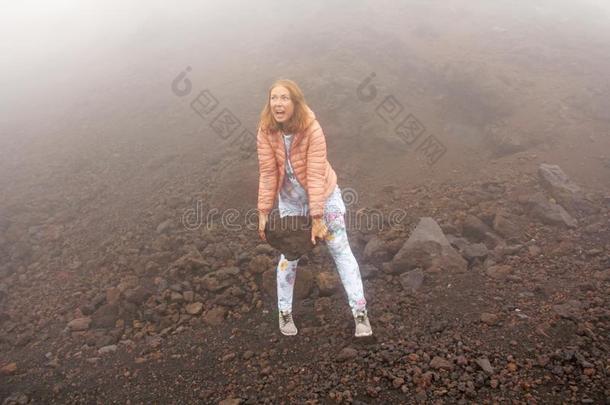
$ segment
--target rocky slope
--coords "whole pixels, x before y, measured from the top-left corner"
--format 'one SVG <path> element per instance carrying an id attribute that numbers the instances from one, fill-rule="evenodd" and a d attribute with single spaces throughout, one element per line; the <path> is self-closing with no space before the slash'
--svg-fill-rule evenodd
<path id="1" fill-rule="evenodd" d="M 175 208 L 175 216 L 156 223 L 153 217 L 80 256 L 66 256 L 65 234 L 86 236 L 90 224 L 86 215 L 71 223 L 69 213 L 28 227 L 26 214 L 3 217 L 0 248 L 6 260 L 1 266 L 0 396 L 6 404 L 35 402 L 52 403 L 346 403 L 556 403 L 560 402 L 605 403 L 610 399 L 610 221 L 610 198 L 606 193 L 580 189 L 556 166 L 542 164 L 536 172 L 490 181 L 435 184 L 409 189 L 387 186 L 374 207 L 349 206 L 346 216 L 352 247 L 361 267 L 375 337 L 356 340 L 346 299 L 328 252 L 320 245 L 301 260 L 296 284 L 294 312 L 299 334 L 290 339 L 278 332 L 274 272 L 279 252 L 257 240 L 252 219 L 240 212 L 241 230 L 220 220 L 199 224 L 187 222 L 181 202 L 170 196 L 162 204 Z"/>

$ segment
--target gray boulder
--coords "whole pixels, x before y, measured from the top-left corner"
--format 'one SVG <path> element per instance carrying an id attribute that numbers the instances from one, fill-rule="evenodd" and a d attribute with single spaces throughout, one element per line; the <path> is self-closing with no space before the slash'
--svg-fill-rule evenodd
<path id="1" fill-rule="evenodd" d="M 462 255 L 465 258 L 470 262 L 472 262 L 477 259 L 483 260 L 489 255 L 489 251 L 484 243 L 477 243 L 471 244 L 467 239 L 451 235 L 447 235 L 447 239 L 450 241 L 451 245 L 457 249 Z"/>
<path id="2" fill-rule="evenodd" d="M 538 192 L 533 195 L 523 196 L 519 197 L 518 201 L 525 206 L 529 213 L 529 214 L 547 224 L 552 225 L 563 225 L 574 229 L 577 225 L 577 220 L 570 215 L 562 206 L 546 198 L 542 193 Z"/>
<path id="3" fill-rule="evenodd" d="M 538 174 L 540 181 L 543 186 L 553 197 L 560 205 L 573 215 L 581 211 L 588 213 L 594 213 L 594 208 L 591 203 L 587 201 L 581 188 L 567 177 L 558 165 L 547 164 L 543 163 L 538 167 Z"/>
<path id="4" fill-rule="evenodd" d="M 492 248 L 500 242 L 500 239 L 487 224 L 477 217 L 473 215 L 468 215 L 464 220 L 462 227 L 463 234 L 469 239 L 475 242 L 480 242 L 488 244 Z"/>
<path id="5" fill-rule="evenodd" d="M 451 245 L 438 224 L 431 217 L 425 217 L 420 219 L 419 223 L 408 239 L 392 260 L 390 264 L 391 270 L 395 273 L 402 273 L 419 267 L 426 270 L 433 267 L 442 269 L 463 270 L 467 269 L 467 263 L 461 256 Z"/>
<path id="6" fill-rule="evenodd" d="M 420 269 L 415 269 L 402 274 L 399 277 L 399 281 L 401 285 L 405 292 L 410 293 L 415 293 L 422 285 L 425 277 L 423 271 Z"/>

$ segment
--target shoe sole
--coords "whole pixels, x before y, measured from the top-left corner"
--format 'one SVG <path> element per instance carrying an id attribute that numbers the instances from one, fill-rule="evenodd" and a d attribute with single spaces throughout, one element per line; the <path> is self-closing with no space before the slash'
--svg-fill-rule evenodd
<path id="1" fill-rule="evenodd" d="M 280 331 L 280 333 L 285 336 L 293 336 L 300 332 L 299 331 L 298 329 L 293 333 L 288 333 L 284 332 L 281 328 Z"/>
<path id="2" fill-rule="evenodd" d="M 353 336 L 358 337 L 368 337 L 373 335 L 373 334 L 371 331 L 370 333 L 364 334 L 360 333 L 362 334 L 356 334 Z"/>

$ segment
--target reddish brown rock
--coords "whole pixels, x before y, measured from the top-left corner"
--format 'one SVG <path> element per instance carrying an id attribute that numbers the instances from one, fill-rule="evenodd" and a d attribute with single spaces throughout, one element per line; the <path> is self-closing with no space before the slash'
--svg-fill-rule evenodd
<path id="1" fill-rule="evenodd" d="M 213 308 L 208 311 L 204 314 L 202 318 L 205 323 L 211 326 L 217 326 L 223 323 L 227 312 L 226 308 L 220 306 L 217 307 Z"/>
<path id="2" fill-rule="evenodd" d="M 452 370 L 454 367 L 453 363 L 452 363 L 442 357 L 436 356 L 430 361 L 430 367 L 434 369 L 437 369 Z"/>

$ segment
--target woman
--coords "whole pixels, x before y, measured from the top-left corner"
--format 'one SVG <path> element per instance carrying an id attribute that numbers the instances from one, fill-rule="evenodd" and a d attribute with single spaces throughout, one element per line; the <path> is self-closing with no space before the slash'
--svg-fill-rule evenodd
<path id="1" fill-rule="evenodd" d="M 259 189 L 258 194 L 259 236 L 266 241 L 264 229 L 277 195 L 281 218 L 287 215 L 310 215 L 312 219 L 311 241 L 315 244 L 317 238 L 324 239 L 334 260 L 347 296 L 355 321 L 355 337 L 370 336 L 372 332 L 367 313 L 363 287 L 358 265 L 348 242 L 344 219 L 346 210 L 337 181 L 336 174 L 327 160 L 326 142 L 321 128 L 313 113 L 306 104 L 303 94 L 297 84 L 290 80 L 279 80 L 271 86 L 266 104 L 261 114 L 257 136 L 257 148 L 259 163 Z M 297 335 L 297 330 L 292 317 L 292 300 L 298 260 L 290 261 L 281 254 L 277 268 L 277 286 L 280 332 L 285 335 Z"/>

